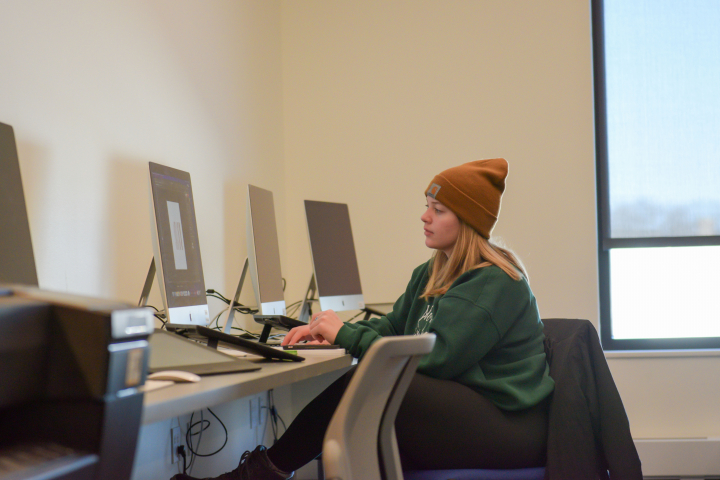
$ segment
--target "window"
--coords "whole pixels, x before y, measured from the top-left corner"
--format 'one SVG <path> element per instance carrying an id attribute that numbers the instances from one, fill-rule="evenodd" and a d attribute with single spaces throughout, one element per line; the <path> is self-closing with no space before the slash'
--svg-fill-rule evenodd
<path id="1" fill-rule="evenodd" d="M 593 39 L 594 51 L 599 240 L 600 301 L 601 310 L 600 331 L 603 347 L 608 350 L 720 348 L 720 27 L 720 0 L 593 0 Z"/>

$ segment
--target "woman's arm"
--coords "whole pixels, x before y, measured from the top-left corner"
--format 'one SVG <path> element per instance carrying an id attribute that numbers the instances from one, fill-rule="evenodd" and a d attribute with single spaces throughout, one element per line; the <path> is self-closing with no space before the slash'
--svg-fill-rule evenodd
<path id="1" fill-rule="evenodd" d="M 343 346 L 355 357 L 361 357 L 373 342 L 383 336 L 390 336 L 401 335 L 405 333 L 405 327 L 411 307 L 427 282 L 428 261 L 415 269 L 405 292 L 395 303 L 391 312 L 384 316 L 351 323 L 346 323 L 337 333 L 334 343 Z"/>

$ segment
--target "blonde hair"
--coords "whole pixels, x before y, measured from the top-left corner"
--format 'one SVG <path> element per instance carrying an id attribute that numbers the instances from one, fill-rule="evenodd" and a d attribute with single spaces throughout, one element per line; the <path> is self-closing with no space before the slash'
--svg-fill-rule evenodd
<path id="1" fill-rule="evenodd" d="M 427 299 L 445 294 L 452 284 L 459 276 L 468 271 L 495 265 L 499 267 L 512 278 L 517 281 L 524 277 L 528 278 L 521 260 L 510 250 L 495 244 L 483 237 L 461 219 L 458 237 L 449 258 L 444 252 L 437 250 L 433 255 L 429 279 L 421 298 Z"/>

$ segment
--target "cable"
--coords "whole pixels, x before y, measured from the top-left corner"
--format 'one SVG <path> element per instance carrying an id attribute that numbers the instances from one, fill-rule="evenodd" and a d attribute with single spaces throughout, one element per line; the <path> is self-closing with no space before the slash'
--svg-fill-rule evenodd
<path id="1" fill-rule="evenodd" d="M 209 323 L 209 325 L 213 325 L 213 329 L 220 331 L 222 329 L 219 324 L 219 319 L 224 313 L 228 311 L 231 301 L 221 293 L 213 289 L 206 289 L 206 295 L 220 300 L 229 306 L 217 314 Z M 231 326 L 231 330 L 242 332 L 239 335 L 234 335 L 242 338 L 258 340 L 260 336 L 259 332 L 258 334 L 239 327 Z M 260 311 L 238 303 L 235 303 L 234 310 L 242 314 L 254 315 Z M 302 301 L 298 301 L 290 305 L 288 308 L 293 308 L 294 306 L 293 315 L 300 307 Z M 269 335 L 268 339 L 276 339 L 284 337 L 285 333 Z M 283 279 L 284 284 L 285 286 L 285 279 Z"/>
<path id="2" fill-rule="evenodd" d="M 366 312 L 361 310 L 360 312 L 352 317 L 348 320 L 345 322 L 351 322 L 358 317 L 366 313 Z"/>
<path id="3" fill-rule="evenodd" d="M 194 415 L 194 411 L 191 415 L 190 420 L 188 424 L 188 428 L 186 432 L 186 443 L 191 453 L 191 458 L 190 463 L 188 468 L 191 472 L 195 462 L 196 456 L 195 452 L 192 447 L 192 436 L 197 435 L 197 433 L 192 433 L 192 428 L 198 424 L 196 423 L 194 424 L 192 423 Z M 202 416 L 202 411 L 200 411 L 201 420 L 200 423 L 201 424 L 200 437 L 198 440 L 198 448 L 202 438 L 203 424 L 204 420 Z"/>
<path id="4" fill-rule="evenodd" d="M 201 421 L 191 424 L 186 436 L 186 442 L 192 455 L 198 457 L 210 457 L 220 452 L 226 445 L 228 441 L 228 432 L 226 427 L 222 421 L 219 418 L 211 409 L 207 408 L 208 411 L 218 420 L 224 431 L 225 435 L 225 439 L 221 447 L 214 452 L 207 454 L 202 454 L 192 448 L 192 436 L 200 435 L 196 448 L 199 450 L 200 443 L 202 438 L 202 432 L 210 427 L 211 424 L 209 420 L 205 420 L 202 416 L 202 410 L 201 413 Z M 192 433 L 192 429 L 197 425 L 201 425 L 201 428 L 199 432 Z M 194 412 L 191 416 L 190 422 L 192 422 Z"/>
<path id="5" fill-rule="evenodd" d="M 277 423 L 278 419 L 282 424 L 284 432 L 287 428 L 285 423 L 278 413 L 275 406 L 274 399 L 274 393 L 273 389 L 269 389 L 267 393 L 268 401 L 268 422 L 271 426 L 273 434 L 273 443 L 277 442 L 278 434 L 278 427 Z"/>
<path id="6" fill-rule="evenodd" d="M 183 461 L 183 474 L 187 474 L 186 454 L 184 445 L 181 445 L 177 447 L 177 453 L 182 457 Z"/>
<path id="7" fill-rule="evenodd" d="M 163 328 L 164 328 L 167 322 L 166 317 L 164 311 L 160 310 L 156 307 L 151 305 L 146 305 L 146 307 L 151 308 L 155 310 L 154 317 L 158 319 L 162 324 L 161 330 Z"/>
<path id="8" fill-rule="evenodd" d="M 287 316 L 290 317 L 295 318 L 296 315 L 300 309 L 303 302 L 302 300 L 294 302 L 286 307 Z"/>
<path id="9" fill-rule="evenodd" d="M 225 303 L 230 306 L 231 300 L 226 297 L 221 293 L 213 289 L 206 289 L 206 295 L 210 297 L 218 299 Z M 259 310 L 251 308 L 239 303 L 235 303 L 234 309 L 240 313 L 247 314 L 257 314 Z"/>
<path id="10" fill-rule="evenodd" d="M 229 310 L 229 305 L 228 307 L 220 311 L 213 319 L 209 324 L 209 325 L 216 324 L 213 328 L 217 330 L 221 330 L 221 328 L 219 325 L 219 319 L 223 314 Z"/>

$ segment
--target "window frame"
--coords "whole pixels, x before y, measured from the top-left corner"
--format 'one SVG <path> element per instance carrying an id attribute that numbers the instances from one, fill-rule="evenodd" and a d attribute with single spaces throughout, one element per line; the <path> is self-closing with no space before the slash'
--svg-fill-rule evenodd
<path id="1" fill-rule="evenodd" d="M 597 197 L 599 298 L 600 314 L 600 338 L 604 350 L 677 350 L 720 349 L 720 337 L 651 338 L 645 339 L 613 339 L 612 334 L 610 268 L 610 249 L 626 248 L 713 246 L 720 246 L 720 236 L 661 237 L 611 238 L 607 123 L 605 68 L 604 0 L 591 0 L 593 58 L 595 133 Z"/>

